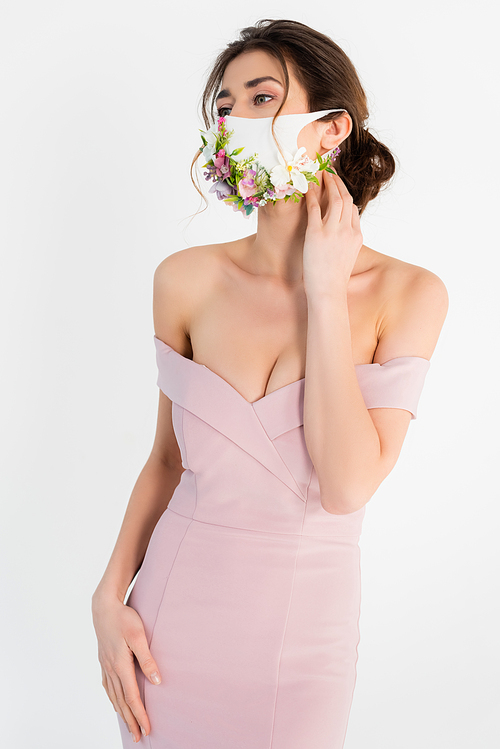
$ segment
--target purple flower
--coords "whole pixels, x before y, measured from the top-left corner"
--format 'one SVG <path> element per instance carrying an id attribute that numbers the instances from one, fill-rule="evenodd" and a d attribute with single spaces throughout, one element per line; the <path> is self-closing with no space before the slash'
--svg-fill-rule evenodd
<path id="1" fill-rule="evenodd" d="M 218 199 L 222 200 L 231 195 L 237 194 L 236 188 L 225 181 L 225 180 L 221 179 L 216 181 L 209 190 L 209 193 L 216 193 Z"/>
<path id="2" fill-rule="evenodd" d="M 203 173 L 203 177 L 204 176 L 206 180 L 208 180 L 215 177 L 216 171 L 215 167 L 211 165 L 206 166 L 207 170 L 207 171 Z"/>

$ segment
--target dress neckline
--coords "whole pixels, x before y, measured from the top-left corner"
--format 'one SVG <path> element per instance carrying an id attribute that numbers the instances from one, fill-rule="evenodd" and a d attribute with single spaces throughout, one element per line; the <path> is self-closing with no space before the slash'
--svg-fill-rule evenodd
<path id="1" fill-rule="evenodd" d="M 155 341 L 165 347 L 182 360 L 197 367 L 203 368 L 217 378 L 227 386 L 240 398 L 248 405 L 253 406 L 276 394 L 298 385 L 299 385 L 305 381 L 305 377 L 299 379 L 291 382 L 266 394 L 253 402 L 248 400 L 226 380 L 206 365 L 197 362 L 184 356 L 160 339 L 154 336 Z"/>
<path id="2" fill-rule="evenodd" d="M 301 385 L 305 382 L 305 377 L 299 379 L 291 382 L 269 393 L 254 401 L 249 401 L 226 380 L 206 365 L 197 362 L 184 356 L 160 339 L 153 335 L 154 340 L 159 344 L 177 356 L 181 360 L 197 367 L 204 369 L 223 383 L 241 399 L 246 404 L 251 407 L 264 401 L 272 396 L 283 392 L 294 387 Z M 430 365 L 430 361 L 424 357 L 412 356 L 401 356 L 399 357 L 394 357 L 381 364 L 377 362 L 373 362 L 364 364 L 356 364 L 354 368 L 373 367 L 383 367 L 388 363 L 404 359 L 419 359 Z M 302 387 L 299 391 L 303 393 Z"/>

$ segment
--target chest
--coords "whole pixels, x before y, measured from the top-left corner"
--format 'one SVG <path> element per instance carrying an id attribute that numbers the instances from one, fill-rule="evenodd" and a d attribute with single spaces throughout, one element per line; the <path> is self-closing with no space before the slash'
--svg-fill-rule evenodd
<path id="1" fill-rule="evenodd" d="M 204 298 L 193 313 L 190 326 L 190 337 L 194 360 L 210 368 L 241 393 L 248 401 L 253 401 L 305 376 L 308 311 L 307 297 L 302 285 L 290 288 L 260 279 L 237 280 L 221 284 Z M 354 364 L 371 363 L 377 345 L 381 306 L 375 278 L 362 273 L 363 278 L 351 279 L 347 300 Z"/>

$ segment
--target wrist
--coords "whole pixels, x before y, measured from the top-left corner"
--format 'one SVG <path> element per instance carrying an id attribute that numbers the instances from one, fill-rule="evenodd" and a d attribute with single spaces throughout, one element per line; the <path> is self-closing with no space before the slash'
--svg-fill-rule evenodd
<path id="1" fill-rule="evenodd" d="M 92 596 L 92 608 L 100 607 L 103 603 L 118 602 L 123 604 L 126 593 L 116 585 L 103 581 L 101 581 L 95 590 Z"/>
<path id="2" fill-rule="evenodd" d="M 348 290 L 347 284 L 341 281 L 337 281 L 332 284 L 330 284 L 327 290 L 316 291 L 316 292 L 308 295 L 307 298 L 308 307 L 321 309 L 324 308 L 329 308 L 338 304 L 343 305 L 347 304 Z"/>

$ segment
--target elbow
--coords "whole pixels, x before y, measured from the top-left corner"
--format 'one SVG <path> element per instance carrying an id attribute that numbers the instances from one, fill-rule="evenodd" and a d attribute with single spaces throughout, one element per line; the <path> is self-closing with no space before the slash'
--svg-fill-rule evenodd
<path id="1" fill-rule="evenodd" d="M 363 471 L 359 466 L 348 475 L 340 477 L 331 473 L 326 477 L 317 473 L 320 492 L 321 503 L 326 512 L 341 515 L 356 512 L 366 505 L 373 496 L 386 477 L 391 471 L 395 463 L 395 460 L 387 461 L 379 460 L 376 466 L 366 467 Z"/>
<path id="2" fill-rule="evenodd" d="M 369 501 L 375 493 L 381 481 L 374 483 L 376 484 L 352 487 L 348 490 L 329 487 L 320 487 L 320 496 L 323 509 L 330 514 L 343 515 L 355 512 L 363 508 Z"/>
<path id="3" fill-rule="evenodd" d="M 370 498 L 364 499 L 359 496 L 354 497 L 325 495 L 321 494 L 321 503 L 324 510 L 330 514 L 339 515 L 344 515 L 353 513 L 361 509 L 366 505 Z"/>

